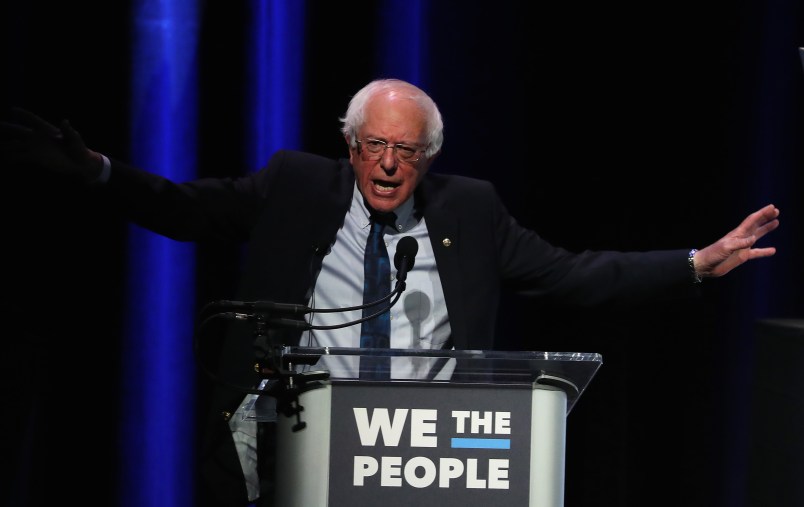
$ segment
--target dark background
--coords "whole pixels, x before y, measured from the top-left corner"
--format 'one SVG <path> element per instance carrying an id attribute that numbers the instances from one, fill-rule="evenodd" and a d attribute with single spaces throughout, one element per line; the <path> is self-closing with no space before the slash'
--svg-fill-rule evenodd
<path id="1" fill-rule="evenodd" d="M 804 45 L 804 14 L 797 0 L 746 1 L 583 3 L 520 4 L 512 2 L 432 3 L 427 14 L 426 88 L 441 108 L 445 121 L 445 149 L 432 170 L 493 180 L 513 215 L 551 241 L 571 249 L 636 250 L 703 247 L 735 227 L 749 213 L 771 202 L 782 208 L 782 227 L 759 244 L 778 246 L 777 256 L 747 264 L 724 278 L 705 281 L 700 301 L 641 304 L 629 309 L 569 309 L 507 295 L 500 319 L 500 349 L 599 352 L 604 365 L 567 419 L 566 506 L 744 505 L 749 452 L 755 323 L 762 318 L 803 318 L 801 169 L 804 158 L 804 76 L 796 48 Z M 84 196 L 68 193 L 59 181 L 3 168 L 5 345 L 2 356 L 4 420 L 1 457 L 7 464 L 0 489 L 29 498 L 32 506 L 94 497 L 114 505 L 119 464 L 118 420 L 123 352 L 120 340 L 124 299 L 127 225 Z M 5 2 L 2 12 L 2 106 L 21 105 L 51 120 L 69 118 L 91 148 L 128 161 L 130 19 L 128 2 Z M 382 77 L 380 49 L 390 37 L 405 45 L 405 18 L 389 22 L 374 2 L 308 3 L 301 148 L 335 157 L 347 155 L 337 121 L 352 94 L 372 78 Z M 204 176 L 238 175 L 246 170 L 243 153 L 247 10 L 238 2 L 210 2 L 201 9 L 198 174 Z M 197 304 L 230 294 L 238 264 L 236 248 L 203 246 L 198 250 Z"/>

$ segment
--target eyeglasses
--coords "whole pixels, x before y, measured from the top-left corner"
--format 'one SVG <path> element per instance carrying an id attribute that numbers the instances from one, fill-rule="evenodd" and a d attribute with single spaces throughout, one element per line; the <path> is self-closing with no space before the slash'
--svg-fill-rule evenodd
<path id="1" fill-rule="evenodd" d="M 397 143 L 392 145 L 382 140 L 368 138 L 363 140 L 357 140 L 358 150 L 364 160 L 378 160 L 382 158 L 386 149 L 391 148 L 398 160 L 408 163 L 413 163 L 419 161 L 421 152 L 425 149 L 412 147 L 407 145 Z M 361 145 L 365 149 L 361 151 Z"/>

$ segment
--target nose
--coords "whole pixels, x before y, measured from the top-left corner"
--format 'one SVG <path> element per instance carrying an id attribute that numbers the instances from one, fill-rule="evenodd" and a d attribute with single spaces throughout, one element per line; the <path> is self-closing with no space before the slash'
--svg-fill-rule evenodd
<path id="1" fill-rule="evenodd" d="M 386 147 L 381 156 L 380 161 L 380 165 L 383 170 L 389 173 L 393 172 L 397 167 L 398 161 L 395 155 L 395 150 L 391 147 Z"/>

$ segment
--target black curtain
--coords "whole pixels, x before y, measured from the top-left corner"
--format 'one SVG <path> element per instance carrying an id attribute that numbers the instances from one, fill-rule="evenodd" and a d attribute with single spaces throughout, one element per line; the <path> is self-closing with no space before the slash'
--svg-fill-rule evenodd
<path id="1" fill-rule="evenodd" d="M 603 354 L 604 365 L 567 419 L 566 506 L 721 505 L 732 507 L 746 469 L 746 428 L 750 413 L 744 394 L 751 381 L 754 321 L 763 318 L 802 318 L 804 277 L 801 262 L 804 77 L 796 48 L 804 45 L 804 15 L 796 0 L 748 1 L 737 3 L 557 3 L 523 6 L 513 2 L 432 3 L 426 10 L 427 88 L 441 108 L 446 123 L 444 152 L 431 170 L 491 179 L 518 220 L 565 248 L 635 250 L 702 247 L 720 237 L 752 211 L 771 201 L 782 209 L 782 228 L 762 243 L 778 246 L 778 256 L 749 264 L 722 279 L 705 281 L 701 301 L 646 304 L 627 310 L 562 308 L 505 294 L 497 342 L 501 349 L 594 352 Z M 42 505 L 91 497 L 115 504 L 119 439 L 117 421 L 126 224 L 106 214 L 95 202 L 65 193 L 59 181 L 4 168 L 5 344 L 2 363 L 5 410 L 1 455 L 7 463 L 0 485 L 0 496 L 11 505 Z M 2 6 L 2 106 L 20 105 L 51 119 L 69 118 L 92 148 L 127 160 L 130 28 L 127 2 L 7 2 Z M 352 93 L 378 74 L 376 48 L 392 34 L 404 45 L 405 19 L 398 19 L 393 34 L 371 28 L 379 9 L 372 1 L 333 7 L 311 1 L 307 14 L 303 127 L 303 148 L 334 157 L 346 155 L 337 120 Z M 236 175 L 245 170 L 242 151 L 246 8 L 208 1 L 202 11 L 199 176 Z M 230 290 L 237 270 L 238 250 L 205 246 L 199 250 L 197 299 L 200 304 Z"/>

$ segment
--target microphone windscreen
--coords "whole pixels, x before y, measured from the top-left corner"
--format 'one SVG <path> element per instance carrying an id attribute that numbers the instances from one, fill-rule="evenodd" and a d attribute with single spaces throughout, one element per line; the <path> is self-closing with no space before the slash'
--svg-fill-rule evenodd
<path id="1" fill-rule="evenodd" d="M 400 269 L 403 258 L 407 258 L 407 263 L 406 268 L 408 271 L 413 268 L 415 257 L 418 251 L 418 243 L 414 237 L 406 236 L 401 238 L 397 245 L 393 263 L 398 271 Z"/>

